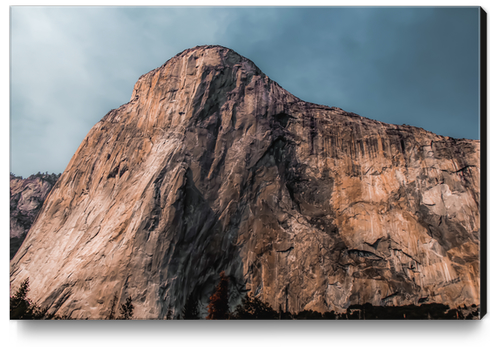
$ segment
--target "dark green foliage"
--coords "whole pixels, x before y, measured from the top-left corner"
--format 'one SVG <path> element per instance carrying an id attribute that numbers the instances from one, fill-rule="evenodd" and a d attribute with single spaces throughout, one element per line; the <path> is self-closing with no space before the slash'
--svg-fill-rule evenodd
<path id="1" fill-rule="evenodd" d="M 15 294 L 10 297 L 10 319 L 26 320 L 30 320 L 51 319 L 55 316 L 47 314 L 47 309 L 42 309 L 27 298 L 27 294 L 29 290 L 29 277 L 26 280 L 22 282 L 19 288 Z"/>
<path id="2" fill-rule="evenodd" d="M 27 297 L 29 290 L 29 277 L 26 280 L 22 282 L 17 291 L 14 295 L 10 296 L 10 319 L 27 320 L 68 320 L 72 319 L 66 315 L 60 316 L 47 313 L 48 308 L 42 308 L 30 301 Z M 111 306 L 111 309 L 107 319 L 129 320 L 133 319 L 134 306 L 131 297 L 126 298 L 126 302 L 120 306 L 120 314 L 116 319 L 115 314 L 115 310 L 118 298 L 115 293 Z"/>
<path id="3" fill-rule="evenodd" d="M 48 182 L 52 185 L 54 185 L 60 177 L 62 173 L 58 174 L 53 173 L 49 174 L 48 172 L 43 173 L 39 172 L 36 174 L 32 175 L 27 178 L 29 179 L 36 178 L 40 178 Z"/>
<path id="4" fill-rule="evenodd" d="M 252 319 L 266 320 L 279 319 L 279 313 L 273 310 L 269 304 L 263 302 L 257 297 L 252 297 L 248 295 L 242 299 L 242 303 L 236 308 L 232 315 L 231 314 L 232 319 L 241 319 L 245 320 Z"/>
<path id="5" fill-rule="evenodd" d="M 425 304 L 418 306 L 414 305 L 398 306 L 374 306 L 369 303 L 361 305 L 352 305 L 348 308 L 347 313 L 341 318 L 348 319 L 388 319 L 392 320 L 409 319 L 417 320 L 418 319 L 457 319 L 456 310 L 449 310 L 449 306 L 441 304 L 431 303 L 433 304 Z"/>
<path id="6" fill-rule="evenodd" d="M 125 304 L 122 304 L 120 308 L 120 315 L 118 318 L 118 319 L 123 320 L 131 320 L 133 317 L 133 313 L 134 307 L 132 303 L 132 299 L 131 297 L 127 297 L 126 300 Z"/>
<path id="7" fill-rule="evenodd" d="M 389 320 L 399 320 L 406 319 L 417 320 L 442 319 L 446 320 L 469 319 L 479 318 L 479 307 L 473 305 L 469 308 L 465 306 L 449 310 L 449 306 L 435 303 L 418 305 L 394 306 L 374 306 L 370 303 L 349 306 L 345 313 L 337 313 L 333 311 L 322 313 L 310 310 L 305 310 L 295 314 L 284 312 L 280 309 L 278 313 L 268 303 L 262 302 L 259 298 L 247 295 L 233 313 L 229 314 L 228 297 L 228 285 L 229 279 L 223 271 L 220 275 L 220 281 L 213 295 L 211 296 L 206 319 L 270 320 L 275 319 L 288 320 L 292 319 L 297 320 L 337 320 L 374 320 L 378 319 Z M 26 297 L 29 291 L 29 278 L 23 281 L 14 295 L 10 296 L 10 319 L 29 320 L 64 319 L 71 319 L 67 316 L 59 316 L 47 313 L 47 308 L 42 309 Z M 118 299 L 116 293 L 111 304 L 111 308 L 107 319 L 129 320 L 133 318 L 134 308 L 131 297 L 126 298 L 126 302 L 120 306 L 120 314 L 116 319 L 115 315 Z M 199 319 L 198 303 L 195 295 L 189 295 L 183 310 L 183 319 Z M 180 317 L 173 317 L 174 311 L 170 306 L 164 319 L 180 319 Z"/>
<path id="8" fill-rule="evenodd" d="M 379 319 L 386 320 L 401 320 L 405 319 L 416 320 L 445 320 L 468 319 L 478 316 L 477 310 L 465 317 L 460 308 L 449 310 L 449 306 L 435 303 L 418 305 L 392 306 L 374 306 L 369 303 L 361 305 L 351 305 L 345 313 L 340 314 L 333 312 L 325 312 L 319 318 L 319 313 L 312 311 L 303 311 L 294 316 L 297 319 L 337 319 L 360 320 L 375 320 Z"/>
<path id="9" fill-rule="evenodd" d="M 325 319 L 322 314 L 316 311 L 308 310 L 304 310 L 295 315 L 295 319 L 300 320 L 316 320 Z"/>
<path id="10" fill-rule="evenodd" d="M 324 312 L 322 315 L 322 319 L 327 320 L 333 320 L 337 319 L 337 315 L 334 311 L 330 311 L 328 312 Z"/>
<path id="11" fill-rule="evenodd" d="M 212 320 L 221 320 L 229 318 L 228 293 L 228 284 L 229 280 L 228 276 L 226 276 L 224 271 L 220 273 L 220 281 L 217 287 L 214 294 L 210 297 L 210 301 L 207 307 L 208 309 L 208 315 L 205 319 Z"/>
<path id="12" fill-rule="evenodd" d="M 130 320 L 133 318 L 133 314 L 134 306 L 132 303 L 132 298 L 130 297 L 126 298 L 126 300 L 125 304 L 121 304 L 120 309 L 120 315 L 116 317 L 115 314 L 116 305 L 118 300 L 117 294 L 114 294 L 114 296 L 111 304 L 111 308 L 108 316 L 107 317 L 108 320 L 112 320 L 116 319 L 121 320 Z"/>
<path id="13" fill-rule="evenodd" d="M 389 320 L 400 320 L 405 319 L 418 320 L 428 320 L 432 319 L 437 320 L 473 319 L 474 317 L 478 317 L 478 310 L 475 305 L 465 317 L 462 308 L 450 309 L 447 305 L 432 303 L 432 304 L 397 306 L 374 306 L 369 303 L 361 305 L 351 305 L 344 314 L 333 311 L 322 313 L 310 310 L 305 310 L 295 314 L 281 311 L 277 312 L 272 309 L 270 305 L 264 303 L 256 297 L 247 296 L 242 301 L 241 305 L 238 306 L 231 316 L 232 319 L 253 319 L 310 320 L 374 320 L 378 319 Z"/>
<path id="14" fill-rule="evenodd" d="M 120 309 L 120 315 L 116 317 L 116 308 L 118 300 L 118 297 L 115 293 L 111 303 L 111 308 L 109 312 L 109 314 L 106 319 L 109 320 L 115 320 L 113 319 L 122 320 L 129 320 L 133 319 L 133 316 L 134 306 L 132 303 L 132 298 L 130 297 L 126 298 L 126 300 L 125 304 L 121 304 Z"/>
<path id="15" fill-rule="evenodd" d="M 187 299 L 187 300 L 183 309 L 182 315 L 184 320 L 196 320 L 200 319 L 199 314 L 198 302 L 195 296 L 191 294 Z"/>
<path id="16" fill-rule="evenodd" d="M 322 319 L 375 320 L 379 319 L 388 320 L 401 320 L 405 319 L 416 320 L 445 320 L 468 319 L 478 316 L 478 309 L 465 317 L 460 308 L 450 310 L 449 306 L 435 303 L 425 304 L 419 306 L 415 305 L 395 306 L 374 306 L 369 303 L 361 305 L 351 305 L 345 313 L 340 314 L 333 312 L 326 312 L 321 315 Z M 296 315 L 296 319 L 317 319 L 319 313 L 310 311 L 303 311 Z"/>
<path id="17" fill-rule="evenodd" d="M 30 319 L 25 316 L 30 316 L 30 309 L 31 303 L 27 300 L 26 296 L 29 290 L 29 279 L 27 279 L 23 282 L 22 282 L 18 290 L 14 295 L 10 297 L 10 319 Z"/>

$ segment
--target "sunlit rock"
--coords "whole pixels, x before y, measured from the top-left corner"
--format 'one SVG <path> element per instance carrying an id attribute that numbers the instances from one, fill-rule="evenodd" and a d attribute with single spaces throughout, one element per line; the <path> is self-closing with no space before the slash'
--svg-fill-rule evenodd
<path id="1" fill-rule="evenodd" d="M 23 279 L 30 277 L 32 299 L 54 312 L 76 318 L 106 318 L 115 293 L 122 304 L 127 296 L 132 296 L 135 318 L 162 319 L 171 306 L 177 317 L 190 294 L 199 298 L 202 314 L 223 270 L 230 276 L 230 304 L 232 308 L 248 290 L 278 310 L 297 312 L 304 309 L 343 312 L 350 304 L 397 305 L 439 302 L 454 307 L 479 303 L 480 167 L 480 141 L 439 136 L 419 128 L 386 124 L 335 108 L 304 102 L 281 88 L 250 61 L 231 50 L 216 45 L 188 49 L 137 80 L 130 102 L 108 113 L 86 136 L 50 195 L 22 247 L 11 262 L 11 285 L 16 288 Z"/>

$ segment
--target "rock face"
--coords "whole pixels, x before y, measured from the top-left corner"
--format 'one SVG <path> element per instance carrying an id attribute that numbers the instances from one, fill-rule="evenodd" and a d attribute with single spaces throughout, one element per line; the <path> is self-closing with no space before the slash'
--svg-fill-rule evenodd
<path id="1" fill-rule="evenodd" d="M 204 46 L 184 51 L 137 81 L 130 102 L 108 113 L 87 135 L 43 206 L 40 215 L 10 266 L 12 289 L 29 276 L 31 285 L 31 298 L 54 312 L 77 318 L 107 318 L 114 293 L 122 304 L 127 296 L 133 297 L 135 318 L 162 319 L 170 307 L 178 314 L 191 294 L 199 299 L 203 312 L 223 269 L 230 277 L 231 307 L 249 290 L 277 310 L 343 311 L 351 304 L 369 302 L 375 305 L 399 305 L 438 302 L 454 307 L 480 303 L 479 243 L 480 225 L 480 142 L 439 136 L 419 128 L 386 124 L 335 108 L 305 102 L 288 93 L 259 70 L 251 61 L 222 46 Z"/>
<path id="2" fill-rule="evenodd" d="M 60 175 L 52 174 L 43 174 L 39 173 L 26 178 L 27 179 L 10 174 L 10 258 L 11 260 L 24 240 L 30 228 L 39 212 L 44 201 Z"/>

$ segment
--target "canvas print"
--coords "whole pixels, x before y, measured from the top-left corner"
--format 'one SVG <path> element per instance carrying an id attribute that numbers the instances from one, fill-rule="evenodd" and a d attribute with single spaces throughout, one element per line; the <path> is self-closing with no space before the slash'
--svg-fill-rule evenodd
<path id="1" fill-rule="evenodd" d="M 235 7 L 26 7 L 11 7 L 11 163 L 10 186 L 10 319 L 168 320 L 435 319 L 479 319 L 486 313 L 482 259 L 486 253 L 480 210 L 482 206 L 481 135 L 482 109 L 481 50 L 486 13 L 479 7 L 346 7 Z"/>

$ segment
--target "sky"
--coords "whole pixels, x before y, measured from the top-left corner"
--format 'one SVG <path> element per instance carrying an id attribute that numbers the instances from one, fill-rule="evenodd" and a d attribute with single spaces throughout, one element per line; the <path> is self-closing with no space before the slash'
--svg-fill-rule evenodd
<path id="1" fill-rule="evenodd" d="M 10 172 L 26 177 L 37 172 L 62 172 L 88 132 L 106 113 L 129 101 L 134 84 L 140 76 L 164 63 L 179 52 L 198 45 L 215 44 L 225 46 L 250 59 L 266 74 L 294 95 L 306 101 L 336 107 L 387 123 L 413 125 L 441 135 L 459 138 L 479 139 L 479 8 L 474 7 L 188 7 L 98 7 L 14 6 L 10 8 Z"/>

